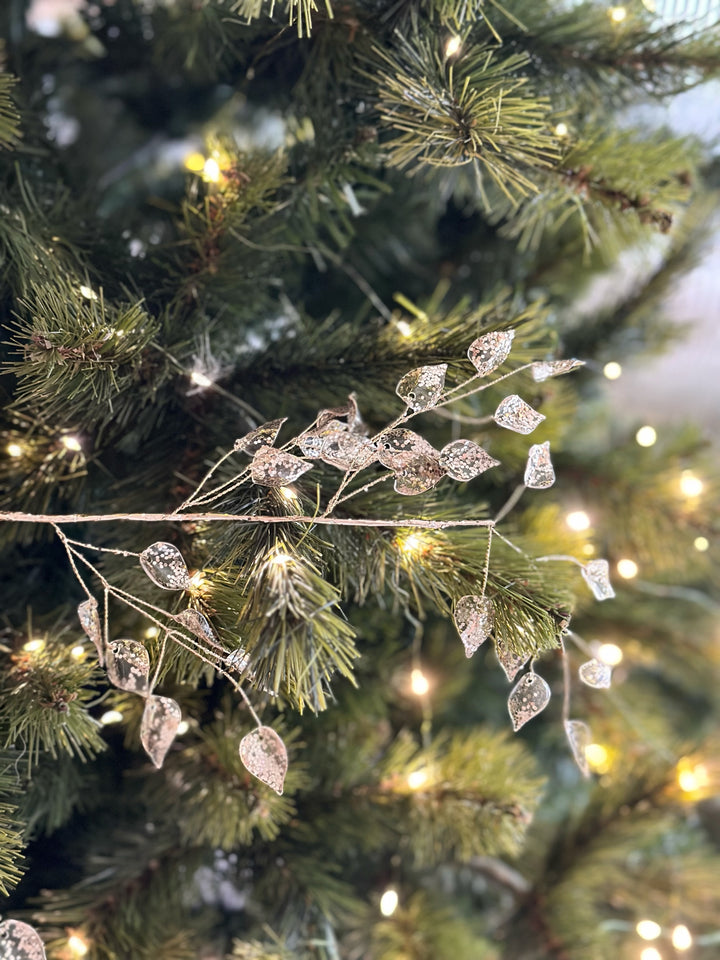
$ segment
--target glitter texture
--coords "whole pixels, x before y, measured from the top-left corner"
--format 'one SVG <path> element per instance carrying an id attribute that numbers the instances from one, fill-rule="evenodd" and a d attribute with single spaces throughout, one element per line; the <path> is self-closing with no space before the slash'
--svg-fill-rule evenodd
<path id="1" fill-rule="evenodd" d="M 460 481 L 468 481 L 478 476 L 492 467 L 501 463 L 492 457 L 480 446 L 469 440 L 457 440 L 446 445 L 440 452 L 439 462 L 441 466 L 451 478 Z"/>
<path id="2" fill-rule="evenodd" d="M 550 455 L 550 443 L 548 441 L 530 446 L 524 477 L 525 486 L 532 489 L 545 489 L 553 485 L 556 478 Z"/>
<path id="3" fill-rule="evenodd" d="M 520 670 L 527 662 L 530 658 L 530 654 L 526 655 L 517 654 L 511 650 L 509 646 L 502 641 L 496 639 L 495 645 L 496 655 L 499 663 L 506 675 L 508 681 L 512 681 Z"/>
<path id="4" fill-rule="evenodd" d="M 512 690 L 508 699 L 508 708 L 514 731 L 518 730 L 542 711 L 550 701 L 551 695 L 550 687 L 543 678 L 536 674 L 530 673 L 524 676 Z"/>
<path id="5" fill-rule="evenodd" d="M 282 418 L 269 421 L 251 431 L 243 437 L 236 440 L 234 444 L 234 450 L 253 454 L 261 447 L 265 445 L 272 446 L 274 443 L 283 424 L 286 422 L 287 418 Z"/>
<path id="6" fill-rule="evenodd" d="M 288 765 L 287 751 L 282 740 L 275 731 L 266 726 L 260 726 L 245 736 L 240 743 L 239 752 L 242 763 L 251 774 L 269 786 L 278 794 L 282 795 L 285 776 Z"/>
<path id="7" fill-rule="evenodd" d="M 611 686 L 612 668 L 608 665 L 596 659 L 591 659 L 580 666 L 578 671 L 581 681 L 588 686 L 597 689 L 606 689 Z"/>
<path id="8" fill-rule="evenodd" d="M 251 473 L 252 481 L 259 485 L 271 487 L 283 486 L 294 481 L 310 469 L 312 465 L 299 458 L 288 453 L 276 450 L 268 446 L 261 446 L 256 452 L 251 467 Z"/>
<path id="9" fill-rule="evenodd" d="M 89 599 L 79 604 L 77 610 L 79 620 L 82 628 L 97 649 L 99 663 L 102 667 L 104 664 L 104 647 L 101 624 L 99 616 L 97 601 L 93 598 Z"/>
<path id="10" fill-rule="evenodd" d="M 198 611 L 193 609 L 187 609 L 178 613 L 175 619 L 201 640 L 204 640 L 217 649 L 222 649 L 222 648 L 215 636 L 211 626 L 205 615 Z"/>
<path id="11" fill-rule="evenodd" d="M 483 642 L 487 639 L 491 632 L 494 624 L 494 608 L 492 602 L 487 598 L 471 595 L 460 598 L 456 603 L 453 614 L 454 622 L 464 646 L 466 657 L 470 658 Z"/>
<path id="12" fill-rule="evenodd" d="M 319 456 L 326 463 L 343 470 L 358 470 L 366 467 L 377 460 L 377 451 L 374 444 L 365 437 L 345 431 L 332 431 L 324 437 Z"/>
<path id="13" fill-rule="evenodd" d="M 9 919 L 0 923 L 0 959 L 5 960 L 46 960 L 46 955 L 43 943 L 37 931 L 28 924 L 17 920 Z"/>
<path id="14" fill-rule="evenodd" d="M 485 376 L 492 372 L 504 362 L 510 352 L 515 332 L 511 331 L 497 331 L 486 334 L 473 341 L 467 351 L 467 355 L 480 376 Z"/>
<path id="15" fill-rule="evenodd" d="M 509 395 L 500 404 L 492 417 L 499 426 L 526 435 L 532 433 L 541 422 L 546 419 L 544 415 L 535 410 L 518 395 Z"/>
<path id="16" fill-rule="evenodd" d="M 140 555 L 140 563 L 147 576 L 158 586 L 167 590 L 190 590 L 191 583 L 186 564 L 180 552 L 174 545 L 164 542 L 156 542 L 144 550 Z"/>
<path id="17" fill-rule="evenodd" d="M 146 701 L 141 724 L 140 738 L 143 746 L 156 768 L 161 769 L 165 757 L 176 735 L 182 716 L 179 705 L 171 698 L 159 696 L 151 696 Z"/>
<path id="18" fill-rule="evenodd" d="M 108 645 L 107 658 L 107 671 L 108 677 L 112 684 L 120 689 L 145 696 L 148 692 L 149 656 L 145 647 L 137 641 L 124 639 L 112 642 Z"/>
<path id="19" fill-rule="evenodd" d="M 590 770 L 585 750 L 587 746 L 591 743 L 592 737 L 590 729 L 587 724 L 582 721 L 574 720 L 565 720 L 564 727 L 574 760 L 584 777 L 590 778 Z"/>
<path id="20" fill-rule="evenodd" d="M 441 396 L 444 388 L 447 364 L 425 366 L 411 370 L 397 384 L 396 393 L 414 411 L 430 409 L 435 405 Z"/>
<path id="21" fill-rule="evenodd" d="M 584 365 L 585 361 L 574 359 L 564 359 L 552 361 L 544 361 L 532 363 L 531 368 L 532 375 L 535 382 L 542 382 L 552 377 L 568 373 Z"/>
<path id="22" fill-rule="evenodd" d="M 615 594 L 609 579 L 609 565 L 607 561 L 603 559 L 598 559 L 589 562 L 580 568 L 582 575 L 597 600 L 601 601 L 607 599 L 613 598 Z"/>

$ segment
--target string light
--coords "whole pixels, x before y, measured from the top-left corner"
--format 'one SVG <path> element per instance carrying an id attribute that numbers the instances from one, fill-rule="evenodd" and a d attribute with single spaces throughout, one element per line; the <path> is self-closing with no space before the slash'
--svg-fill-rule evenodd
<path id="1" fill-rule="evenodd" d="M 694 548 L 700 552 L 704 552 L 708 550 L 710 545 L 708 540 L 705 536 L 700 536 L 694 539 L 693 544 Z"/>
<path id="2" fill-rule="evenodd" d="M 65 435 L 61 437 L 61 443 L 68 451 L 75 452 L 80 452 L 82 448 L 79 438 L 74 435 Z"/>
<path id="3" fill-rule="evenodd" d="M 396 327 L 403 337 L 408 338 L 412 335 L 412 329 L 410 325 L 407 321 L 403 320 L 397 320 L 396 323 Z"/>
<path id="4" fill-rule="evenodd" d="M 418 790 L 428 782 L 428 774 L 426 770 L 420 769 L 409 774 L 407 779 L 408 785 L 411 790 Z"/>
<path id="5" fill-rule="evenodd" d="M 89 952 L 89 946 L 81 937 L 76 934 L 72 934 L 68 939 L 68 946 L 72 953 L 73 957 L 83 957 Z"/>
<path id="6" fill-rule="evenodd" d="M 609 14 L 612 21 L 616 23 L 620 23 L 624 21 L 627 17 L 627 9 L 623 6 L 615 6 L 610 9 Z"/>
<path id="7" fill-rule="evenodd" d="M 596 550 L 595 546 L 589 542 L 583 545 L 582 550 L 583 555 L 590 557 L 595 554 Z"/>
<path id="8" fill-rule="evenodd" d="M 268 558 L 268 563 L 273 566 L 284 568 L 294 559 L 290 554 L 279 551 L 271 554 Z"/>
<path id="9" fill-rule="evenodd" d="M 392 916 L 398 907 L 399 899 L 397 892 L 393 888 L 388 888 L 383 894 L 380 900 L 380 911 L 383 916 L 388 917 Z"/>
<path id="10" fill-rule="evenodd" d="M 89 286 L 85 285 L 80 285 L 80 293 L 84 298 L 96 301 L 99 300 L 98 294 L 94 291 Z"/>
<path id="11" fill-rule="evenodd" d="M 195 151 L 188 154 L 184 161 L 184 165 L 186 169 L 194 173 L 199 173 L 203 171 L 206 158 L 200 153 Z"/>
<path id="12" fill-rule="evenodd" d="M 453 36 L 448 39 L 445 48 L 445 55 L 447 59 L 458 53 L 462 45 L 461 37 Z"/>
<path id="13" fill-rule="evenodd" d="M 684 793 L 693 794 L 701 791 L 710 785 L 710 778 L 707 768 L 702 764 L 698 763 L 694 763 L 687 758 L 682 758 L 677 765 L 677 779 L 679 787 Z"/>
<path id="14" fill-rule="evenodd" d="M 120 722 L 124 719 L 122 713 L 116 710 L 108 710 L 100 718 L 100 723 L 105 726 Z"/>
<path id="15" fill-rule="evenodd" d="M 622 375 L 622 368 L 620 364 L 613 361 L 605 364 L 603 368 L 603 373 L 606 378 L 610 380 L 616 380 Z"/>
<path id="16" fill-rule="evenodd" d="M 298 501 L 299 499 L 297 492 L 291 487 L 281 486 L 278 490 L 279 495 L 287 502 L 293 503 Z"/>
<path id="17" fill-rule="evenodd" d="M 429 544 L 427 539 L 423 534 L 415 533 L 410 533 L 405 535 L 400 536 L 397 541 L 401 551 L 408 557 L 417 557 L 421 556 L 427 552 L 429 548 Z"/>
<path id="18" fill-rule="evenodd" d="M 616 666 L 622 662 L 623 658 L 623 652 L 621 648 L 615 644 L 611 643 L 601 643 L 597 649 L 596 654 L 597 658 L 609 666 Z"/>
<path id="19" fill-rule="evenodd" d="M 631 579 L 637 576 L 639 568 L 635 561 L 627 558 L 623 558 L 617 562 L 617 571 L 620 576 L 625 579 Z"/>
<path id="20" fill-rule="evenodd" d="M 209 182 L 217 183 L 220 179 L 221 173 L 219 165 L 213 157 L 205 159 L 203 167 L 203 179 Z"/>
<path id="21" fill-rule="evenodd" d="M 687 497 L 697 497 L 703 490 L 703 482 L 689 470 L 684 470 L 681 476 L 680 485 L 681 492 Z"/>
<path id="22" fill-rule="evenodd" d="M 188 732 L 189 728 L 189 724 L 187 720 L 183 720 L 178 724 L 177 731 L 177 735 L 181 736 Z"/>
<path id="23" fill-rule="evenodd" d="M 657 939 L 662 934 L 662 929 L 660 925 L 654 921 L 645 919 L 638 922 L 636 926 L 636 931 L 642 939 L 649 941 Z"/>
<path id="24" fill-rule="evenodd" d="M 430 688 L 430 684 L 427 678 L 420 669 L 416 668 L 411 671 L 411 689 L 412 693 L 418 696 L 423 696 L 427 694 Z"/>
<path id="25" fill-rule="evenodd" d="M 568 126 L 564 122 L 560 122 L 554 127 L 554 132 L 557 137 L 566 137 L 569 132 Z"/>
<path id="26" fill-rule="evenodd" d="M 586 512 L 582 511 L 573 511 L 566 516 L 565 520 L 567 525 L 571 530 L 580 532 L 589 529 L 591 522 L 590 518 Z"/>
<path id="27" fill-rule="evenodd" d="M 672 934 L 671 941 L 673 946 L 676 950 L 683 951 L 690 949 L 693 943 L 693 938 L 687 926 L 681 924 L 674 927 Z"/>
<path id="28" fill-rule="evenodd" d="M 190 375 L 190 379 L 192 383 L 202 388 L 206 388 L 212 386 L 213 382 L 211 378 L 201 371 L 195 370 Z"/>
<path id="29" fill-rule="evenodd" d="M 608 749 L 600 744 L 592 743 L 585 746 L 585 756 L 589 766 L 594 772 L 602 774 L 607 772 L 610 767 L 610 757 Z"/>
<path id="30" fill-rule="evenodd" d="M 7 445 L 6 450 L 8 455 L 13 458 L 18 458 L 22 456 L 24 452 L 23 448 L 19 443 L 12 442 Z"/>
<path id="31" fill-rule="evenodd" d="M 35 653 L 40 651 L 44 648 L 45 644 L 44 640 L 39 638 L 30 640 L 23 645 L 23 650 L 30 653 Z"/>
<path id="32" fill-rule="evenodd" d="M 648 424 L 638 429 L 635 436 L 636 442 L 642 447 L 649 447 L 655 444 L 657 439 L 657 434 L 654 428 Z"/>
<path id="33" fill-rule="evenodd" d="M 144 638 L 150 640 L 156 638 L 159 634 L 159 628 L 154 625 L 147 628 L 144 633 Z"/>
<path id="34" fill-rule="evenodd" d="M 659 952 L 655 947 L 645 947 L 641 952 L 640 956 L 640 960 L 663 960 L 662 956 Z"/>
<path id="35" fill-rule="evenodd" d="M 85 649 L 83 645 L 77 645 L 72 648 L 70 652 L 73 659 L 77 660 L 81 660 L 85 655 Z"/>
<path id="36" fill-rule="evenodd" d="M 207 583 L 204 576 L 204 572 L 202 570 L 198 570 L 190 577 L 190 587 L 189 592 L 194 597 L 201 596 L 206 591 Z"/>

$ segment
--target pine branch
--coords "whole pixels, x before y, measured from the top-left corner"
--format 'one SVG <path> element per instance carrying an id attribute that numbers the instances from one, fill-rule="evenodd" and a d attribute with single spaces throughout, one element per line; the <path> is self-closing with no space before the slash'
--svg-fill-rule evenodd
<path id="1" fill-rule="evenodd" d="M 0 148 L 12 148 L 17 142 L 20 136 L 20 115 L 12 99 L 11 92 L 16 82 L 15 78 L 6 73 L 0 73 Z"/>

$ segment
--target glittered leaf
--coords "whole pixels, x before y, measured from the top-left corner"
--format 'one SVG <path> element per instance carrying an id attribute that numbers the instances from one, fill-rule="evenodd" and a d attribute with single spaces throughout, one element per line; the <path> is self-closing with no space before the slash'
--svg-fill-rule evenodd
<path id="1" fill-rule="evenodd" d="M 519 730 L 522 726 L 541 712 L 547 705 L 551 697 L 550 687 L 543 678 L 532 672 L 522 677 L 510 693 L 508 700 L 508 708 L 514 731 Z"/>
<path id="2" fill-rule="evenodd" d="M 585 362 L 577 359 L 560 359 L 562 360 L 536 362 L 532 363 L 531 368 L 532 375 L 535 382 L 542 382 L 552 377 L 568 373 L 582 366 L 584 366 Z"/>
<path id="3" fill-rule="evenodd" d="M 550 455 L 550 443 L 547 441 L 543 443 L 532 445 L 529 450 L 527 463 L 524 476 L 525 486 L 532 489 L 545 489 L 553 485 L 556 478 Z"/>
<path id="4" fill-rule="evenodd" d="M 515 332 L 511 331 L 497 331 L 486 334 L 473 341 L 467 352 L 468 357 L 478 372 L 479 376 L 485 376 L 492 372 L 504 362 L 510 352 Z"/>
<path id="5" fill-rule="evenodd" d="M 82 628 L 93 643 L 97 649 L 99 664 L 104 666 L 104 645 L 97 601 L 93 597 L 79 604 L 77 610 L 80 623 Z"/>
<path id="6" fill-rule="evenodd" d="M 310 469 L 312 465 L 293 455 L 267 446 L 261 446 L 255 454 L 251 467 L 251 473 L 252 481 L 259 485 L 271 487 L 283 486 L 294 481 Z"/>
<path id="7" fill-rule="evenodd" d="M 165 757 L 176 735 L 182 716 L 180 708 L 176 701 L 169 697 L 157 696 L 150 696 L 145 703 L 141 725 L 140 737 L 143 746 L 156 768 L 161 769 Z"/>
<path id="8" fill-rule="evenodd" d="M 542 421 L 546 419 L 544 415 L 535 410 L 518 395 L 510 395 L 500 403 L 493 416 L 496 423 L 502 427 L 526 435 L 531 433 Z"/>
<path id="9" fill-rule="evenodd" d="M 140 555 L 140 563 L 147 576 L 158 586 L 167 590 L 187 590 L 191 588 L 191 583 L 187 567 L 181 553 L 174 545 L 164 542 L 156 542 L 145 549 Z"/>
<path id="10" fill-rule="evenodd" d="M 250 773 L 269 786 L 278 794 L 282 795 L 285 776 L 288 765 L 287 751 L 282 740 L 275 731 L 266 726 L 260 726 L 245 736 L 241 741 L 239 750 L 241 761 Z"/>
<path id="11" fill-rule="evenodd" d="M 409 453 L 435 460 L 439 460 L 439 452 L 427 441 L 423 437 L 411 430 L 404 428 L 396 428 L 382 433 L 376 442 L 378 460 L 386 467 L 394 469 L 397 464 L 407 462 L 400 455 Z"/>
<path id="12" fill-rule="evenodd" d="M 591 742 L 592 737 L 590 729 L 587 724 L 582 721 L 574 720 L 566 720 L 564 723 L 564 729 L 574 758 L 577 765 L 584 777 L 590 778 L 590 770 L 586 754 L 586 748 Z"/>
<path id="13" fill-rule="evenodd" d="M 269 446 L 273 445 L 282 426 L 286 422 L 287 418 L 282 418 L 269 421 L 251 431 L 243 437 L 236 440 L 234 444 L 234 450 L 253 454 L 261 447 L 265 445 Z"/>
<path id="14" fill-rule="evenodd" d="M 454 607 L 453 617 L 455 625 L 465 648 L 466 657 L 470 657 L 489 636 L 494 624 L 494 607 L 490 599 L 473 595 L 468 595 L 459 599 Z"/>
<path id="15" fill-rule="evenodd" d="M 367 433 L 367 428 L 363 420 L 358 407 L 356 395 L 352 392 L 348 397 L 348 404 L 341 406 L 322 410 L 318 413 L 317 420 L 317 429 L 325 428 L 332 421 L 339 417 L 346 419 L 346 424 L 342 424 L 349 432 L 363 434 Z"/>
<path id="16" fill-rule="evenodd" d="M 611 685 L 612 670 L 609 665 L 596 659 L 591 659 L 580 666 L 578 671 L 580 679 L 588 686 L 598 689 L 608 689 Z"/>
<path id="17" fill-rule="evenodd" d="M 603 559 L 598 559 L 589 562 L 581 567 L 581 573 L 596 599 L 600 601 L 607 599 L 613 598 L 615 594 L 609 579 L 609 565 L 607 561 Z"/>
<path id="18" fill-rule="evenodd" d="M 394 488 L 397 493 L 411 496 L 423 493 L 437 485 L 440 480 L 445 475 L 437 460 L 423 455 L 417 455 L 410 453 L 396 454 L 394 470 L 395 475 Z"/>
<path id="19" fill-rule="evenodd" d="M 334 431 L 325 436 L 321 449 L 320 457 L 324 462 L 343 470 L 359 470 L 376 461 L 377 453 L 374 443 L 365 437 L 348 432 Z"/>
<path id="20" fill-rule="evenodd" d="M 447 368 L 447 364 L 440 364 L 415 368 L 402 377 L 396 388 L 396 392 L 412 410 L 417 411 L 430 409 L 436 404 L 443 392 Z"/>
<path id="21" fill-rule="evenodd" d="M 218 641 L 209 622 L 203 613 L 189 608 L 176 615 L 176 620 L 184 626 L 198 638 L 207 642 L 218 649 L 222 649 L 221 645 Z"/>
<path id="22" fill-rule="evenodd" d="M 225 664 L 232 669 L 236 670 L 241 673 L 245 671 L 249 665 L 251 658 L 244 647 L 238 647 L 238 648 L 230 652 L 225 659 Z"/>
<path id="23" fill-rule="evenodd" d="M 43 942 L 36 930 L 28 924 L 14 919 L 9 919 L 0 923 L 0 960 L 47 960 Z"/>
<path id="24" fill-rule="evenodd" d="M 496 640 L 495 645 L 496 655 L 499 663 L 506 675 L 508 681 L 512 681 L 520 670 L 527 662 L 530 658 L 530 654 L 524 655 L 516 654 L 507 644 L 500 640 Z"/>
<path id="25" fill-rule="evenodd" d="M 492 457 L 481 447 L 472 441 L 468 440 L 457 440 L 446 445 L 440 452 L 439 463 L 450 477 L 458 481 L 468 481 L 500 463 Z"/>
<path id="26" fill-rule="evenodd" d="M 145 647 L 137 641 L 123 639 L 109 643 L 107 651 L 107 675 L 112 684 L 120 689 L 146 696 L 149 688 L 149 656 Z"/>

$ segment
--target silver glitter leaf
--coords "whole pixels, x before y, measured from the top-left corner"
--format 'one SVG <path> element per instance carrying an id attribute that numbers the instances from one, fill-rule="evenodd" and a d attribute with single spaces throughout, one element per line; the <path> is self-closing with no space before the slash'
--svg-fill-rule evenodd
<path id="1" fill-rule="evenodd" d="M 282 740 L 274 730 L 266 726 L 260 726 L 245 736 L 240 743 L 239 752 L 242 763 L 251 774 L 269 786 L 278 794 L 282 795 L 285 776 L 287 771 L 288 763 L 287 751 Z"/>
<path id="2" fill-rule="evenodd" d="M 198 638 L 207 642 L 216 648 L 222 649 L 221 645 L 218 641 L 208 620 L 202 612 L 189 608 L 177 614 L 175 619 L 185 627 Z"/>
<path id="3" fill-rule="evenodd" d="M 457 440 L 446 445 L 440 452 L 439 463 L 450 477 L 458 481 L 468 481 L 500 463 L 492 457 L 481 447 L 472 441 L 468 440 Z"/>
<path id="4" fill-rule="evenodd" d="M 241 673 L 246 670 L 250 663 L 250 657 L 245 648 L 241 646 L 229 653 L 225 660 L 225 665 Z"/>
<path id="5" fill-rule="evenodd" d="M 133 640 L 122 639 L 109 643 L 107 653 L 107 675 L 112 684 L 120 689 L 144 696 L 148 694 L 149 684 L 148 678 L 150 666 L 148 652 L 142 644 Z"/>
<path id="6" fill-rule="evenodd" d="M 188 590 L 191 586 L 190 578 L 186 564 L 179 550 L 174 545 L 164 542 L 156 542 L 148 547 L 141 553 L 139 558 L 141 566 L 148 577 L 158 586 L 167 590 Z"/>
<path id="7" fill-rule="evenodd" d="M 511 395 L 502 400 L 496 410 L 493 418 L 499 426 L 526 435 L 531 433 L 546 417 L 527 404 L 519 395 Z"/>
<path id="8" fill-rule="evenodd" d="M 324 428 L 332 421 L 336 421 L 337 417 L 346 418 L 346 424 L 341 425 L 350 432 L 354 433 L 363 434 L 367 433 L 367 428 L 363 420 L 359 410 L 355 393 L 351 393 L 348 397 L 348 402 L 346 405 L 322 410 L 318 413 L 317 420 L 317 425 L 318 429 Z"/>
<path id="9" fill-rule="evenodd" d="M 565 731 L 572 753 L 573 757 L 578 767 L 585 778 L 589 778 L 591 774 L 589 765 L 586 754 L 586 748 L 591 742 L 592 737 L 590 729 L 587 724 L 582 721 L 574 720 L 564 720 L 564 727 Z"/>
<path id="10" fill-rule="evenodd" d="M 485 376 L 492 372 L 504 362 L 510 352 L 516 331 L 497 331 L 486 334 L 473 341 L 467 352 L 468 357 L 478 372 L 479 376 Z"/>
<path id="11" fill-rule="evenodd" d="M 286 422 L 287 418 L 282 418 L 269 421 L 251 431 L 243 437 L 236 440 L 234 446 L 234 451 L 242 451 L 251 454 L 255 453 L 259 448 L 265 445 L 272 446 L 276 439 L 283 424 Z"/>
<path id="12" fill-rule="evenodd" d="M 82 628 L 96 648 L 100 665 L 104 666 L 104 645 L 97 601 L 93 597 L 79 604 L 77 610 L 79 620 Z"/>
<path id="13" fill-rule="evenodd" d="M 423 493 L 437 485 L 445 474 L 437 459 L 409 453 L 396 454 L 394 470 L 395 474 L 394 488 L 397 493 L 411 496 Z"/>
<path id="14" fill-rule="evenodd" d="M 343 470 L 358 470 L 366 467 L 377 460 L 377 451 L 374 444 L 365 437 L 349 432 L 334 431 L 325 436 L 321 449 L 320 457 L 324 462 Z"/>
<path id="15" fill-rule="evenodd" d="M 550 443 L 547 441 L 540 444 L 535 444 L 530 447 L 524 477 L 525 486 L 532 489 L 545 489 L 553 485 L 556 479 L 553 465 L 550 456 Z"/>
<path id="16" fill-rule="evenodd" d="M 530 658 L 530 655 L 521 655 L 517 654 L 505 643 L 501 640 L 496 639 L 495 646 L 496 657 L 510 683 Z"/>
<path id="17" fill-rule="evenodd" d="M 398 463 L 403 464 L 407 461 L 401 455 L 410 453 L 437 461 L 440 453 L 427 441 L 423 437 L 411 430 L 404 428 L 396 428 L 383 433 L 376 442 L 377 455 L 380 462 L 385 466 L 393 470 Z"/>
<path id="18" fill-rule="evenodd" d="M 596 659 L 591 659 L 580 666 L 578 671 L 581 681 L 590 687 L 597 689 L 606 689 L 611 687 L 612 668 L 608 665 Z"/>
<path id="19" fill-rule="evenodd" d="M 47 960 L 43 942 L 36 930 L 28 924 L 14 919 L 9 919 L 0 923 L 0 960 Z"/>
<path id="20" fill-rule="evenodd" d="M 491 633 L 494 623 L 494 607 L 490 599 L 473 595 L 468 595 L 459 599 L 454 607 L 453 617 L 455 625 L 465 648 L 466 657 L 470 658 Z"/>
<path id="21" fill-rule="evenodd" d="M 441 396 L 444 388 L 447 364 L 439 364 L 420 367 L 412 370 L 402 377 L 396 388 L 397 395 L 414 411 L 431 409 L 437 402 Z"/>
<path id="22" fill-rule="evenodd" d="M 514 731 L 518 731 L 522 726 L 541 712 L 549 703 L 551 696 L 550 688 L 546 681 L 537 674 L 528 673 L 515 685 L 508 698 L 508 708 Z"/>
<path id="23" fill-rule="evenodd" d="M 603 559 L 599 559 L 588 562 L 581 567 L 581 573 L 596 599 L 600 601 L 614 597 L 615 593 L 610 583 L 609 576 L 609 565 L 607 561 Z"/>
<path id="24" fill-rule="evenodd" d="M 182 718 L 181 710 L 176 701 L 169 697 L 157 696 L 150 696 L 145 703 L 141 725 L 140 738 L 143 746 L 156 768 L 160 769 L 167 753 L 176 736 L 178 728 Z"/>
<path id="25" fill-rule="evenodd" d="M 259 485 L 271 487 L 280 487 L 292 482 L 311 469 L 312 465 L 293 455 L 267 446 L 261 446 L 255 454 L 251 467 L 251 476 L 254 483 Z"/>
<path id="26" fill-rule="evenodd" d="M 552 361 L 541 361 L 532 363 L 531 368 L 532 375 L 535 382 L 542 382 L 552 377 L 568 373 L 580 367 L 585 365 L 585 361 L 580 360 L 574 359 L 563 359 Z"/>

